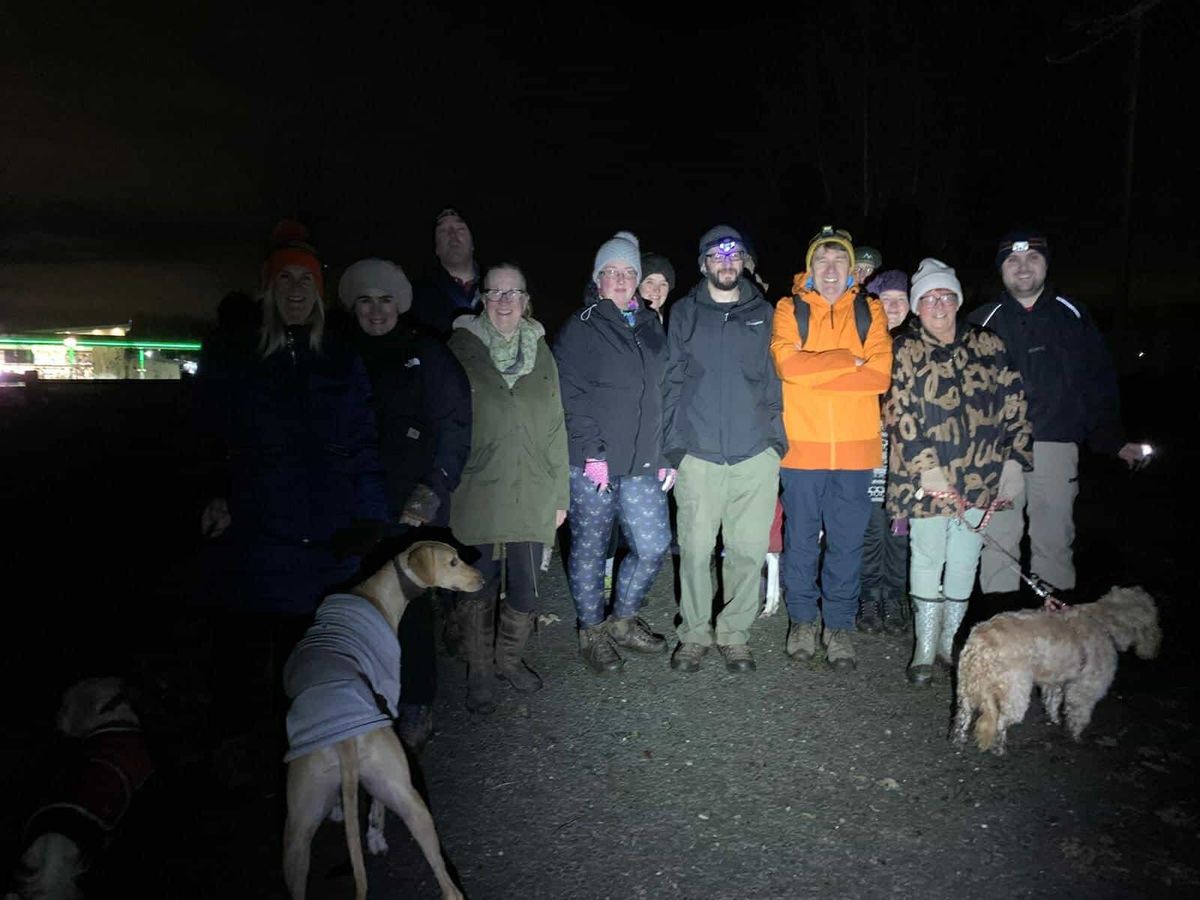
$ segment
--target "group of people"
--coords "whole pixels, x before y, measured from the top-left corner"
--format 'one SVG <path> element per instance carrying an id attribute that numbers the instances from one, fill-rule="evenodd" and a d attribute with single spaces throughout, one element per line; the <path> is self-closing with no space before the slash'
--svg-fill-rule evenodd
<path id="1" fill-rule="evenodd" d="M 331 325 L 321 262 L 302 227 L 282 223 L 263 268 L 261 326 L 255 335 L 207 345 L 198 380 L 202 419 L 218 450 L 200 527 L 213 540 L 207 588 L 241 611 L 266 613 L 257 634 L 274 666 L 329 587 L 351 577 L 378 537 L 419 528 L 442 528 L 486 577 L 482 590 L 454 597 L 449 615 L 468 666 L 467 706 L 490 713 L 501 684 L 526 693 L 542 686 L 522 654 L 535 624 L 543 551 L 568 524 L 567 571 L 583 663 L 598 674 L 618 670 L 626 652 L 663 653 L 669 642 L 638 614 L 673 544 L 679 553 L 679 623 L 670 666 L 694 673 L 714 645 L 731 672 L 755 669 L 749 633 L 760 608 L 760 576 L 778 503 L 786 520 L 782 579 L 790 621 L 786 650 L 799 661 L 823 656 L 836 671 L 856 666 L 852 631 L 905 628 L 909 595 L 916 630 L 909 680 L 926 684 L 938 662 L 948 663 L 981 560 L 983 591 L 1016 591 L 1016 554 L 1028 509 L 1033 568 L 1062 591 L 1074 587 L 1071 526 L 1078 444 L 1086 440 L 1136 466 L 1146 461 L 1139 445 L 1120 442 L 1115 376 L 1099 332 L 1080 304 L 1057 295 L 1046 283 L 1049 244 L 1034 231 L 1006 235 L 996 260 L 1005 288 L 1000 300 L 962 317 L 963 289 L 950 265 L 926 258 L 913 275 L 879 268 L 882 254 L 827 226 L 811 240 L 790 294 L 772 305 L 755 275 L 754 252 L 737 229 L 721 225 L 706 231 L 697 245 L 698 282 L 664 312 L 677 276 L 670 262 L 621 231 L 599 246 L 580 304 L 549 345 L 517 265 L 477 266 L 471 229 L 459 211 L 445 208 L 434 221 L 435 268 L 414 285 L 392 261 L 366 258 L 347 268 L 338 283 L 344 326 Z M 401 735 L 418 747 L 432 730 L 434 600 L 427 596 L 409 608 L 402 624 Z M 618 531 L 626 546 L 608 591 L 604 579 Z"/>

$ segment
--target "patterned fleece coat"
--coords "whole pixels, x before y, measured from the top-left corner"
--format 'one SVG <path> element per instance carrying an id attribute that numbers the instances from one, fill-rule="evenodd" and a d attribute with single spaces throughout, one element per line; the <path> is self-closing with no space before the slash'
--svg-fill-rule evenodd
<path id="1" fill-rule="evenodd" d="M 890 450 L 887 504 L 890 518 L 918 518 L 955 514 L 956 507 L 949 499 L 917 498 L 922 471 L 941 466 L 951 485 L 971 507 L 987 508 L 995 498 L 1004 461 L 1015 459 L 1027 472 L 1033 468 L 1032 428 L 1027 418 L 1027 404 L 1020 374 L 1010 363 L 1004 342 L 993 334 L 961 321 L 952 342 L 942 344 L 915 320 L 909 330 L 893 342 L 892 382 L 885 408 Z"/>

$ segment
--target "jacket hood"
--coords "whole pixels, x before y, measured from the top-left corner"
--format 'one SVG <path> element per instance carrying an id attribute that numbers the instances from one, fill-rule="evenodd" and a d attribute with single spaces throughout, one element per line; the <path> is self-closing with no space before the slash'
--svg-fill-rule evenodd
<path id="1" fill-rule="evenodd" d="M 792 292 L 793 296 L 805 299 L 819 299 L 823 302 L 829 303 L 815 288 L 810 286 L 811 273 L 805 271 L 795 275 L 792 284 Z M 845 289 L 839 297 L 838 301 L 850 294 L 856 293 L 862 288 L 854 281 L 850 286 Z"/>
<path id="2" fill-rule="evenodd" d="M 742 307 L 758 301 L 767 302 L 755 283 L 743 275 L 738 282 L 739 297 L 734 303 L 718 303 L 712 296 L 708 288 L 708 280 L 700 280 L 689 293 L 700 304 L 726 310 Z"/>

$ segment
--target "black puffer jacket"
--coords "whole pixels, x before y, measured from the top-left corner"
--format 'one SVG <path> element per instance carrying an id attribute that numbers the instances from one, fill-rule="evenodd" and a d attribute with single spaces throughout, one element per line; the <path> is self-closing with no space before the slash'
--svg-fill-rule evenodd
<path id="1" fill-rule="evenodd" d="M 673 305 L 668 340 L 669 353 L 664 402 L 664 456 L 676 467 L 686 453 L 715 463 L 732 464 L 748 459 L 771 447 L 782 457 L 788 452 L 782 417 L 782 388 L 769 350 L 774 310 L 754 285 L 743 277 L 739 282 L 739 300 L 725 305 L 714 301 L 704 280 Z"/>
<path id="2" fill-rule="evenodd" d="M 611 477 L 653 473 L 666 464 L 661 452 L 663 383 L 667 355 L 665 334 L 656 314 L 646 306 L 638 307 L 632 328 L 612 301 L 599 299 L 593 287 L 585 296 L 585 308 L 562 326 L 555 342 L 554 352 L 558 366 L 568 435 L 569 464 L 582 467 L 587 458 L 606 459 Z"/>
<path id="3" fill-rule="evenodd" d="M 386 475 L 388 494 L 393 520 L 398 517 L 412 490 L 421 482 L 435 491 L 441 502 L 433 525 L 447 525 L 449 520 L 449 496 L 458 485 L 471 446 L 471 396 L 466 374 L 452 353 L 436 339 L 423 335 L 402 319 L 388 334 L 369 337 L 355 324 L 349 325 L 351 341 L 364 360 L 372 386 L 372 400 L 378 426 L 381 459 Z"/>

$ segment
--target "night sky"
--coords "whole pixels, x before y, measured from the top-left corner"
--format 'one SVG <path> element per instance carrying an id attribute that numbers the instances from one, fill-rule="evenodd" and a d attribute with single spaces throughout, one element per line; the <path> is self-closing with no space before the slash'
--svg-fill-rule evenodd
<path id="1" fill-rule="evenodd" d="M 333 272 L 363 255 L 389 256 L 415 275 L 432 260 L 432 216 L 446 204 L 460 208 L 473 227 L 481 261 L 516 260 L 527 270 L 540 314 L 552 328 L 577 303 L 597 246 L 620 227 L 675 262 L 683 290 L 695 281 L 695 239 L 717 221 L 742 227 L 755 244 L 773 296 L 785 294 L 810 236 L 828 221 L 883 250 L 886 265 L 912 270 L 923 255 L 938 254 L 959 268 L 972 305 L 998 285 L 989 266 L 997 236 L 1016 222 L 1043 223 L 1054 242 L 1053 276 L 1095 307 L 1115 305 L 1131 39 L 1123 31 L 1068 64 L 1047 63 L 1088 46 L 1095 38 L 1073 22 L 1129 9 L 1134 3 L 859 3 L 796 5 L 773 17 L 753 3 L 687 13 L 579 5 L 353 4 L 294 3 L 284 13 L 232 3 L 171 5 L 15 4 L 6 10 L 0 133 L 0 325 L 89 314 L 119 321 L 141 310 L 211 316 L 224 289 L 251 288 L 270 226 L 284 214 L 308 221 Z M 1190 301 L 1197 249 L 1195 156 L 1188 120 L 1196 79 L 1185 66 L 1198 37 L 1190 2 L 1163 0 L 1147 13 L 1143 38 L 1133 215 L 1135 296 L 1159 305 Z"/>

